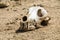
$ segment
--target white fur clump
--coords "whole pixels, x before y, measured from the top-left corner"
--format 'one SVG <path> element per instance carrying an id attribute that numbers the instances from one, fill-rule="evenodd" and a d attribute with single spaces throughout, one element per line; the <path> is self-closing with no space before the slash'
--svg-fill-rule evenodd
<path id="1" fill-rule="evenodd" d="M 47 16 L 47 12 L 43 7 L 37 6 L 32 6 L 34 7 L 30 7 L 29 10 L 29 15 L 28 20 L 33 20 L 38 21 L 41 17 L 40 18 L 37 14 L 39 9 L 41 9 L 41 14 L 42 12 L 43 17 L 46 16 Z"/>

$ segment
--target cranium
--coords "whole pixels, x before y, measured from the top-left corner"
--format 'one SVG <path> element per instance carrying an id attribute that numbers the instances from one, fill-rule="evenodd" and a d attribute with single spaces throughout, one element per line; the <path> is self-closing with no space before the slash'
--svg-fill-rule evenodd
<path id="1" fill-rule="evenodd" d="M 29 12 L 27 16 L 22 17 L 22 21 L 20 23 L 20 27 L 21 25 L 20 29 L 25 31 L 29 30 L 33 30 L 33 29 L 41 27 L 41 25 L 40 27 L 41 22 L 45 20 L 45 21 L 47 24 L 50 19 L 51 18 L 47 16 L 49 15 L 46 14 L 48 14 L 46 10 L 42 7 L 38 6 L 34 6 L 36 7 L 31 7 L 29 8 Z"/>

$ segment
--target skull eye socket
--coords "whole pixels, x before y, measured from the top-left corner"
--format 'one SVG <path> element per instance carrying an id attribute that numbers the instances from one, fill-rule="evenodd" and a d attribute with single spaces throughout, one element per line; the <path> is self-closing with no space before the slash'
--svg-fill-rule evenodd
<path id="1" fill-rule="evenodd" d="M 41 12 L 41 9 L 39 9 L 37 13 L 38 16 L 41 17 L 43 16 Z"/>
<path id="2" fill-rule="evenodd" d="M 27 19 L 27 16 L 25 16 L 21 19 L 24 21 L 28 20 Z"/>

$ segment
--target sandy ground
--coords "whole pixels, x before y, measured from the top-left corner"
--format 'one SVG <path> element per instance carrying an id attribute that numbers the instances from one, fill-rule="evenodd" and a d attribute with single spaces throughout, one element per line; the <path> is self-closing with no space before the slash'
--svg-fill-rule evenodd
<path id="1" fill-rule="evenodd" d="M 21 0 L 21 2 L 19 1 L 7 0 L 3 0 L 0 2 L 3 2 L 7 4 L 7 3 L 11 4 L 7 7 L 5 8 L 0 8 L 0 40 L 60 40 L 60 13 L 59 15 L 60 11 L 60 0 Z M 44 5 L 42 6 L 47 10 L 49 15 L 51 18 L 49 25 L 45 27 L 41 28 L 31 31 L 20 33 L 22 32 L 18 33 L 15 33 L 15 32 L 20 26 L 20 24 L 19 24 L 22 17 L 23 16 L 27 14 L 28 13 L 27 10 L 28 8 L 34 5 L 34 4 L 37 5 L 42 4 L 40 5 Z"/>

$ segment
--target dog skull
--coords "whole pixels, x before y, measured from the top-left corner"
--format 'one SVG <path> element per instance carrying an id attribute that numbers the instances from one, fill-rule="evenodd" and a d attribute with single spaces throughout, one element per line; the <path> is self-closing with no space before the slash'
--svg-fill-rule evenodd
<path id="1" fill-rule="evenodd" d="M 47 16 L 48 13 L 47 12 L 43 7 L 40 7 L 40 6 L 34 6 L 29 8 L 29 13 L 28 13 L 28 16 L 25 16 L 22 18 L 23 20 L 20 22 L 20 28 L 19 28 L 21 31 L 33 30 L 37 28 L 39 28 L 43 26 L 40 26 L 40 24 L 43 24 L 43 23 L 45 24 L 47 24 L 50 19 L 50 18 Z M 45 21 L 46 23 L 44 23 Z M 40 22 L 43 22 L 43 23 Z"/>

